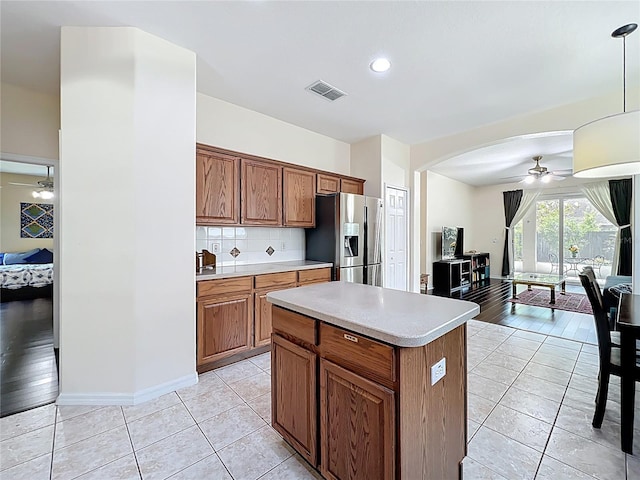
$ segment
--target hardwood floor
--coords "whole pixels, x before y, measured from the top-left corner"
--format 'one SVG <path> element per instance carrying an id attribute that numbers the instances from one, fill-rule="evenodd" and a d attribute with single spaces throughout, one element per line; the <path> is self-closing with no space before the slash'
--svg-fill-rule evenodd
<path id="1" fill-rule="evenodd" d="M 0 418 L 55 401 L 58 394 L 58 379 L 57 364 L 53 346 L 53 316 L 52 301 L 48 298 L 0 303 Z"/>
<path id="2" fill-rule="evenodd" d="M 511 282 L 495 279 L 491 279 L 489 284 L 469 290 L 454 297 L 480 304 L 481 313 L 475 318 L 478 320 L 512 327 L 520 329 L 582 342 L 597 344 L 597 340 L 593 316 L 560 310 L 512 303 L 508 301 L 511 297 Z M 584 293 L 581 287 L 573 287 L 567 286 L 567 291 L 574 291 L 578 293 Z M 526 286 L 519 286 L 518 291 L 526 290 Z"/>

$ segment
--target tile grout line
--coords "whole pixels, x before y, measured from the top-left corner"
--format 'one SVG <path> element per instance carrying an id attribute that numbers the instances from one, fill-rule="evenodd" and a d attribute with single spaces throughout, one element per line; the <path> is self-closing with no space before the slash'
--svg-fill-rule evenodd
<path id="1" fill-rule="evenodd" d="M 558 407 L 558 411 L 557 411 L 552 424 L 552 428 L 546 441 L 543 449 L 541 458 L 534 475 L 534 480 L 537 476 L 540 468 L 543 461 L 553 432 L 556 427 L 556 423 L 560 413 L 567 391 L 569 387 L 568 386 L 571 380 L 571 376 L 575 370 L 575 367 L 577 363 L 577 358 L 572 368 L 570 378 L 569 376 L 569 381 L 565 387 L 563 395 Z M 554 458 L 554 460 L 560 461 L 558 460 Z"/>
<path id="2" fill-rule="evenodd" d="M 232 479 L 234 478 L 226 465 L 220 457 L 217 451 L 209 439 L 200 426 L 199 422 L 195 418 L 189 409 L 180 395 L 178 393 L 178 396 L 183 405 L 195 423 L 199 430 L 210 446 L 213 452 L 212 455 L 205 457 L 177 472 L 174 475 L 181 472 L 207 458 L 213 455 L 217 457 L 223 467 L 227 472 Z M 220 379 L 223 383 L 225 382 L 221 379 Z M 224 411 L 231 410 L 229 409 Z M 208 421 L 208 419 L 204 421 Z"/>
<path id="3" fill-rule="evenodd" d="M 136 450 L 133 444 L 130 431 L 128 422 L 124 413 L 124 410 L 121 406 L 121 412 L 123 416 L 125 426 L 127 433 L 131 446 L 139 477 L 142 479 L 142 474 L 140 465 L 138 461 Z"/>
<path id="4" fill-rule="evenodd" d="M 49 471 L 49 480 L 53 480 L 53 467 L 55 448 L 55 436 L 57 427 L 58 417 L 58 410 L 59 408 L 56 404 L 55 408 L 54 417 L 54 425 L 52 442 L 51 449 L 51 459 Z"/>

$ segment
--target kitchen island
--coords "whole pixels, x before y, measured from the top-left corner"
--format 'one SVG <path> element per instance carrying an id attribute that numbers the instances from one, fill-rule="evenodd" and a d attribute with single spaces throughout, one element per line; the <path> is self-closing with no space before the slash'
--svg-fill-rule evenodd
<path id="1" fill-rule="evenodd" d="M 343 282 L 333 282 L 270 293 L 266 299 L 272 303 L 272 423 L 274 428 L 313 466 L 327 479 L 461 479 L 461 462 L 466 453 L 466 322 L 479 312 L 479 305 L 469 302 Z"/>

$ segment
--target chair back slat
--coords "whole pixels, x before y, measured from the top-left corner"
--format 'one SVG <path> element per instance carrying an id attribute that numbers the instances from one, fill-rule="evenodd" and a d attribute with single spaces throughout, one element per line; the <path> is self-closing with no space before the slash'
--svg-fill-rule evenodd
<path id="1" fill-rule="evenodd" d="M 611 348 L 611 342 L 608 318 L 604 308 L 602 294 L 599 286 L 596 280 L 594 270 L 590 267 L 585 267 L 579 274 L 580 281 L 585 290 L 592 307 L 598 340 L 599 354 L 601 364 L 610 362 Z"/>

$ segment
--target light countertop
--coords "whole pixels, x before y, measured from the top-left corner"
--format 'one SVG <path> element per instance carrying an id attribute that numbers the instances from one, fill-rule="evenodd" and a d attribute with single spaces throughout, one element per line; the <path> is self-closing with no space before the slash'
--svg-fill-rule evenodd
<path id="1" fill-rule="evenodd" d="M 416 347 L 426 345 L 464 323 L 479 313 L 479 306 L 471 302 L 352 283 L 340 282 L 330 282 L 274 292 L 267 294 L 267 300 L 276 305 L 348 330 L 400 347 Z"/>
<path id="2" fill-rule="evenodd" d="M 305 260 L 298 260 L 296 261 L 288 261 L 258 264 L 247 264 L 231 266 L 219 266 L 214 269 L 202 269 L 201 272 L 196 274 L 196 281 L 228 278 L 242 276 L 247 276 L 310 269 L 332 267 L 333 263 L 328 263 Z"/>

